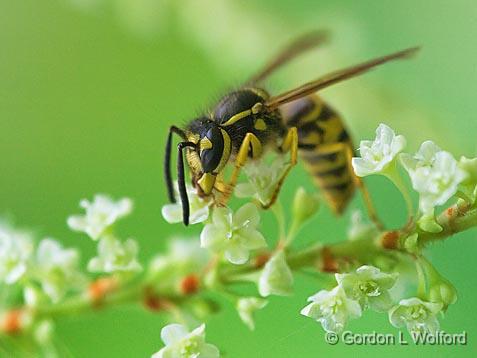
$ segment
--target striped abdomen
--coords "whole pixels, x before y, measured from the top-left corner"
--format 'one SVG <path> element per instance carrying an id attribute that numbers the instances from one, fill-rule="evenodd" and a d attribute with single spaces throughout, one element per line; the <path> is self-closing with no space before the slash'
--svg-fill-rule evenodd
<path id="1" fill-rule="evenodd" d="M 316 95 L 312 95 L 283 106 L 283 114 L 284 122 L 287 127 L 297 127 L 299 139 L 299 153 L 307 171 L 313 176 L 315 184 L 320 188 L 329 204 L 335 213 L 341 214 L 346 207 L 353 195 L 356 184 L 354 173 L 351 169 L 350 161 L 353 151 L 351 140 L 338 114 L 327 105 Z"/>

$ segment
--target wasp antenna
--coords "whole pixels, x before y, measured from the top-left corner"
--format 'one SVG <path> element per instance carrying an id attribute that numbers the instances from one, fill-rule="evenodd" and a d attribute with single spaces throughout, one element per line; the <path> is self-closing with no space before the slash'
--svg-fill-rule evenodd
<path id="1" fill-rule="evenodd" d="M 170 165 L 171 157 L 172 131 L 169 131 L 168 137 L 167 139 L 165 151 L 164 168 L 164 174 L 167 191 L 169 200 L 172 204 L 176 202 L 174 195 L 172 177 Z"/>
<path id="2" fill-rule="evenodd" d="M 172 138 L 172 134 L 174 133 L 178 134 L 181 138 L 185 139 L 186 137 L 184 132 L 180 129 L 172 125 L 169 130 L 168 138 L 167 138 L 165 150 L 164 169 L 164 176 L 168 194 L 169 201 L 174 204 L 176 201 L 174 194 L 174 191 L 172 177 L 170 162 L 171 162 L 171 154 Z"/>
<path id="3" fill-rule="evenodd" d="M 185 182 L 184 163 L 183 156 L 183 149 L 187 147 L 193 147 L 196 145 L 191 142 L 182 142 L 178 144 L 178 151 L 177 170 L 179 194 L 181 199 L 183 215 L 183 222 L 186 227 L 189 223 L 190 210 L 186 187 Z"/>

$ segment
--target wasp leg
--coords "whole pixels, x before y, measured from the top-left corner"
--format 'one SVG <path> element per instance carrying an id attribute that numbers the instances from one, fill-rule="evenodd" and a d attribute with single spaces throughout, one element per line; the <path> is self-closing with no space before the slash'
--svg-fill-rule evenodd
<path id="1" fill-rule="evenodd" d="M 354 174 L 354 170 L 351 165 L 353 154 L 352 147 L 348 143 L 342 142 L 337 142 L 339 143 L 325 144 L 320 146 L 319 153 L 326 154 L 330 154 L 334 153 L 345 152 L 347 159 L 347 163 L 349 167 L 350 172 L 357 188 L 361 191 L 368 215 L 378 229 L 382 230 L 384 226 L 378 217 L 374 206 L 368 190 L 364 183 L 362 179 Z"/>
<path id="2" fill-rule="evenodd" d="M 375 225 L 379 230 L 383 230 L 384 226 L 378 216 L 372 200 L 369 192 L 362 179 L 354 174 L 354 170 L 351 164 L 353 155 L 353 152 L 350 146 L 346 146 L 349 167 L 356 184 L 360 191 L 361 191 L 368 215 Z"/>
<path id="3" fill-rule="evenodd" d="M 252 159 L 256 159 L 261 155 L 262 151 L 262 146 L 258 138 L 254 134 L 249 132 L 246 135 L 241 145 L 238 153 L 235 159 L 234 167 L 229 183 L 225 185 L 223 195 L 218 205 L 226 205 L 226 204 L 234 190 L 241 170 L 244 165 L 249 157 L 250 152 Z"/>
<path id="4" fill-rule="evenodd" d="M 282 186 L 287 176 L 293 167 L 297 164 L 298 150 L 298 133 L 296 127 L 291 127 L 288 131 L 282 144 L 280 149 L 283 153 L 290 152 L 290 162 L 278 181 L 270 200 L 267 204 L 262 204 L 262 208 L 266 209 L 270 208 L 275 202 L 277 199 Z"/>
<path id="5" fill-rule="evenodd" d="M 228 186 L 223 176 L 222 172 L 217 175 L 216 183 L 215 181 L 214 187 L 215 191 L 220 195 L 218 196 L 217 196 L 213 194 L 214 203 L 218 206 L 223 206 L 225 205 L 222 198 L 227 192 L 228 194 Z"/>

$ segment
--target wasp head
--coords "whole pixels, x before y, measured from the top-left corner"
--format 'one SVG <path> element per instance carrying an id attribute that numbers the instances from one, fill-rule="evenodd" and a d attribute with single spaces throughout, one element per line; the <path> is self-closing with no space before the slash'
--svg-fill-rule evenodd
<path id="1" fill-rule="evenodd" d="M 229 136 L 225 130 L 216 122 L 207 118 L 201 118 L 192 122 L 189 128 L 190 133 L 188 136 L 190 141 L 196 144 L 195 148 L 190 150 L 187 156 L 189 166 L 194 170 L 195 182 L 199 186 L 199 191 L 205 195 L 210 195 L 215 184 L 216 178 L 227 162 L 230 156 L 231 148 L 231 141 Z"/>

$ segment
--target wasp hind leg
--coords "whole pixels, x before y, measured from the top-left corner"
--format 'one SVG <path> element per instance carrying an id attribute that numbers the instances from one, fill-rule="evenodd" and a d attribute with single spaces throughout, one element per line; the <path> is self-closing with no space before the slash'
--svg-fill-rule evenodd
<path id="1" fill-rule="evenodd" d="M 361 178 L 357 177 L 354 173 L 354 170 L 351 164 L 353 155 L 352 146 L 347 142 L 334 142 L 336 143 L 322 144 L 318 148 L 314 153 L 314 155 L 325 155 L 338 154 L 343 155 L 346 160 L 346 164 L 351 177 L 350 178 L 355 187 L 361 191 L 368 215 L 377 228 L 381 230 L 383 226 L 382 222 L 380 221 L 378 217 L 369 193 Z M 340 213 L 342 209 L 338 209 L 338 213 Z"/>
<path id="2" fill-rule="evenodd" d="M 297 164 L 298 150 L 298 133 L 296 127 L 289 128 L 284 140 L 280 148 L 281 152 L 284 153 L 290 152 L 290 162 L 278 181 L 269 201 L 267 204 L 262 204 L 262 208 L 267 209 L 271 207 L 275 203 L 277 199 L 282 186 L 286 178 L 290 172 L 293 167 Z"/>
<path id="3" fill-rule="evenodd" d="M 362 194 L 363 200 L 365 204 L 368 215 L 375 225 L 379 230 L 383 230 L 384 226 L 378 216 L 369 192 L 362 179 L 354 174 L 354 170 L 351 164 L 352 160 L 353 154 L 351 147 L 347 146 L 346 150 L 347 152 L 347 156 L 350 169 L 356 185 Z"/>

